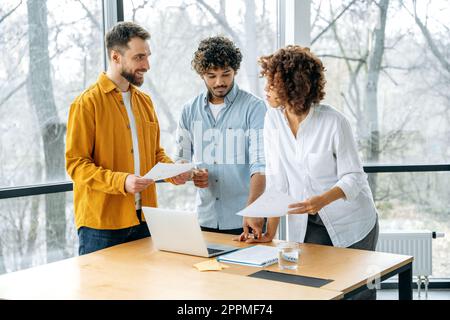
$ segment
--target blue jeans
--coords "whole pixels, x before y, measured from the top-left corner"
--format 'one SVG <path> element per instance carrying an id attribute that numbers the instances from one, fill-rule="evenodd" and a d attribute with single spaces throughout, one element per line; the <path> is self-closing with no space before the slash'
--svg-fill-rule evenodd
<path id="1" fill-rule="evenodd" d="M 78 229 L 79 245 L 79 256 L 86 254 L 106 248 L 113 246 L 140 239 L 151 236 L 146 222 L 141 221 L 140 225 L 122 229 L 114 230 L 102 230 L 85 227 L 81 227 Z"/>

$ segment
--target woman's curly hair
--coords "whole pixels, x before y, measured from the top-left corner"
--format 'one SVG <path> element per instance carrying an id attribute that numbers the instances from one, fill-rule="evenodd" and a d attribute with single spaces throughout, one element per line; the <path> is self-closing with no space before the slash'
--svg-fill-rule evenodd
<path id="1" fill-rule="evenodd" d="M 324 98 L 325 94 L 324 90 L 326 81 L 324 74 L 325 69 L 320 59 L 310 52 L 309 48 L 292 45 L 287 46 L 287 47 L 280 49 L 272 55 L 264 56 L 259 59 L 262 70 L 260 75 L 267 78 L 268 83 L 278 95 L 281 103 L 290 105 L 295 113 L 299 115 L 305 113 L 314 105 L 320 102 Z"/>
<path id="2" fill-rule="evenodd" d="M 212 68 L 223 68 L 230 67 L 235 71 L 239 70 L 242 59 L 242 55 L 239 48 L 237 48 L 233 42 L 227 38 L 222 36 L 216 36 L 207 38 L 201 41 L 197 50 L 191 63 L 193 67 L 199 75 L 202 75 Z"/>

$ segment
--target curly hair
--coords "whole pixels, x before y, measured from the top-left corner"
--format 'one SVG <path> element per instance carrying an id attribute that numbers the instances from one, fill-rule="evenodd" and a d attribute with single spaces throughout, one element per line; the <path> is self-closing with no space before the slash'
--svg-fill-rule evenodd
<path id="1" fill-rule="evenodd" d="M 299 115 L 305 113 L 314 105 L 319 103 L 325 96 L 324 90 L 326 81 L 324 73 L 325 69 L 320 59 L 310 52 L 309 48 L 294 45 L 290 45 L 280 49 L 271 55 L 260 57 L 259 62 L 262 68 L 261 75 L 267 78 L 268 83 L 278 95 L 282 104 L 288 104 L 293 109 L 294 113 Z"/>
<path id="2" fill-rule="evenodd" d="M 231 67 L 235 71 L 239 70 L 242 59 L 242 55 L 240 49 L 236 47 L 234 43 L 226 37 L 220 36 L 206 38 L 201 41 L 197 50 L 191 63 L 193 67 L 199 75 L 202 75 L 210 69 Z"/>

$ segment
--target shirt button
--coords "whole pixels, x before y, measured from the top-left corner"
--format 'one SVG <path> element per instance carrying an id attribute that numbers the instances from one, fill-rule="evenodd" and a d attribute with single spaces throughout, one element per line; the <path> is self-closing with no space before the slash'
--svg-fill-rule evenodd
<path id="1" fill-rule="evenodd" d="M 133 149 L 131 149 L 131 153 L 133 153 Z"/>
<path id="2" fill-rule="evenodd" d="M 216 184 L 218 181 L 219 180 L 215 180 Z"/>
<path id="3" fill-rule="evenodd" d="M 217 164 L 217 161 L 214 161 L 214 164 Z"/>
<path id="4" fill-rule="evenodd" d="M 128 123 L 127 128 L 130 129 L 130 125 Z"/>
<path id="5" fill-rule="evenodd" d="M 217 202 L 219 199 L 220 198 L 216 198 Z"/>

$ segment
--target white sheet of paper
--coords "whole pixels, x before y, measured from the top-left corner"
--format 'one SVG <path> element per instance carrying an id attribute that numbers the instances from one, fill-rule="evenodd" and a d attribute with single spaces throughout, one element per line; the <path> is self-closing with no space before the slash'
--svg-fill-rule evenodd
<path id="1" fill-rule="evenodd" d="M 287 226 L 287 240 L 296 242 L 303 243 L 305 238 L 308 221 L 308 214 L 292 214 L 288 215 L 286 220 Z"/>
<path id="2" fill-rule="evenodd" d="M 301 202 L 284 193 L 280 192 L 276 190 L 266 190 L 261 196 L 250 205 L 236 214 L 238 215 L 250 217 L 280 217 L 286 215 L 289 210 L 288 206 L 294 203 Z"/>
<path id="3" fill-rule="evenodd" d="M 152 179 L 155 181 L 170 178 L 186 172 L 194 168 L 196 164 L 192 163 L 178 163 L 180 164 L 163 163 L 159 162 L 143 177 L 147 179 Z"/>

